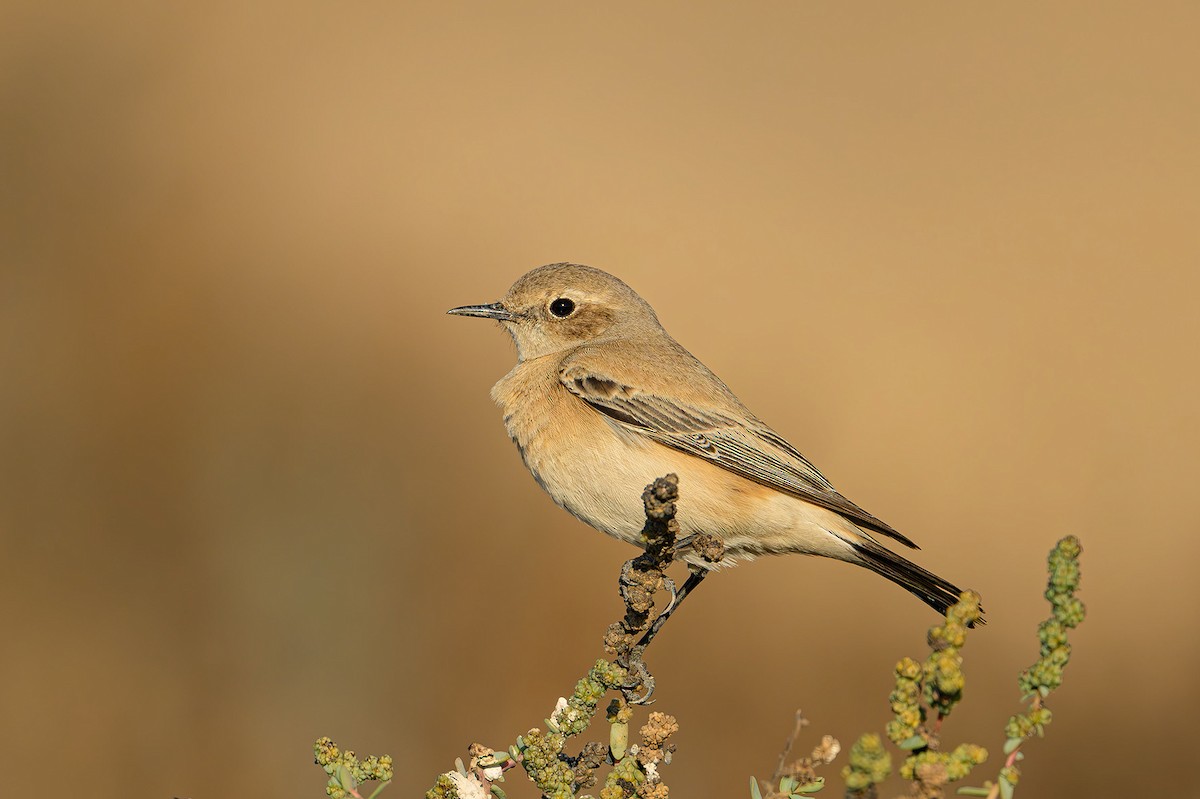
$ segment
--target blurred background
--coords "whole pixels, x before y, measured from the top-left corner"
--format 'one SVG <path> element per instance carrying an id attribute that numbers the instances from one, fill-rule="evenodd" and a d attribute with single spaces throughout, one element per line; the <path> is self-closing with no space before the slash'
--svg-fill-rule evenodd
<path id="1" fill-rule="evenodd" d="M 615 574 L 632 552 L 556 509 L 522 467 L 487 391 L 515 362 L 508 338 L 492 323 L 444 316 L 449 306 L 494 301 L 528 268 L 568 259 L 614 271 L 653 303 L 666 327 L 853 499 L 920 542 L 920 563 L 984 595 L 991 623 L 967 645 L 968 698 L 945 728 L 946 743 L 981 742 L 994 752 L 976 782 L 998 769 L 1005 719 L 1019 707 L 1015 675 L 1036 657 L 1045 554 L 1060 535 L 1080 535 L 1088 608 L 1046 740 L 1029 745 L 1021 797 L 1089 796 L 1119 785 L 1145 795 L 1200 796 L 1185 772 L 1200 704 L 1199 506 L 1200 108 L 1195 4 L 602 3 L 8 2 L 0 12 L 0 583 L 7 643 L 0 667 L 0 751 L 12 796 L 50 780 L 95 797 L 324 796 L 310 746 L 316 737 L 398 757 L 394 796 L 420 795 L 475 740 L 502 747 L 544 718 L 599 654 L 604 628 L 620 614 Z M 744 796 L 749 774 L 770 774 L 797 707 L 813 720 L 808 741 L 883 729 L 893 662 L 923 652 L 929 609 L 863 569 L 793 557 L 759 561 L 709 580 L 650 650 L 659 703 L 683 725 L 666 779 L 679 796 Z M 519 774 L 510 794 L 533 794 Z"/>

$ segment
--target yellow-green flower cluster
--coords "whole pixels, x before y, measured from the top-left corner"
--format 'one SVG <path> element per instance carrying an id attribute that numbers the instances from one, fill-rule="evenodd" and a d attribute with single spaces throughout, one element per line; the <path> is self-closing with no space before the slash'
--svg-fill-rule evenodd
<path id="1" fill-rule="evenodd" d="M 1045 597 L 1052 605 L 1052 616 L 1039 626 L 1040 658 L 1019 676 L 1019 687 L 1025 696 L 1036 694 L 1044 697 L 1061 684 L 1063 669 L 1070 658 L 1071 649 L 1068 640 L 1068 630 L 1079 625 L 1086 615 L 1085 606 L 1075 595 L 1080 583 L 1080 569 L 1078 561 L 1081 551 L 1079 541 L 1072 535 L 1059 541 L 1049 555 L 1049 575 Z"/>
<path id="2" fill-rule="evenodd" d="M 515 749 L 521 756 L 521 764 L 543 795 L 555 799 L 574 796 L 576 773 L 568 763 L 561 757 L 567 738 L 580 734 L 587 729 L 600 701 L 607 693 L 623 684 L 627 678 L 626 670 L 609 661 L 600 659 L 576 685 L 572 695 L 560 704 L 547 721 L 550 730 L 544 734 L 535 729 L 518 739 Z M 610 773 L 604 791 L 612 788 L 619 793 L 622 779 L 631 784 L 641 783 L 645 778 L 633 757 L 622 758 Z M 626 726 L 630 714 L 627 710 L 623 715 Z"/>
<path id="3" fill-rule="evenodd" d="M 1072 535 L 1059 541 L 1048 557 L 1049 575 L 1045 595 L 1052 607 L 1052 615 L 1039 626 L 1040 655 L 1038 660 L 1018 677 L 1018 684 L 1023 695 L 1034 699 L 1028 712 L 1012 716 L 1006 726 L 1006 751 L 1014 751 L 1027 737 L 1044 735 L 1044 728 L 1051 720 L 1051 710 L 1042 706 L 1041 701 L 1053 690 L 1061 685 L 1064 668 L 1070 658 L 1071 649 L 1068 639 L 1068 630 L 1079 625 L 1085 617 L 1085 606 L 1075 595 L 1080 583 L 1080 571 L 1078 559 L 1081 553 L 1079 541 Z"/>
<path id="4" fill-rule="evenodd" d="M 599 702 L 607 692 L 623 684 L 627 678 L 627 672 L 619 666 L 607 660 L 599 659 L 584 678 L 577 683 L 571 697 L 567 698 L 566 707 L 554 713 L 548 721 L 550 726 L 562 732 L 568 737 L 580 734 L 588 727 Z"/>
<path id="5" fill-rule="evenodd" d="M 960 650 L 965 643 L 968 628 L 981 618 L 980 596 L 969 591 L 962 594 L 959 602 L 948 609 L 943 623 L 930 628 L 927 639 L 932 652 L 922 665 L 910 658 L 904 658 L 896 665 L 896 685 L 889 697 L 894 717 L 887 725 L 886 734 L 896 745 L 909 750 L 921 749 L 928 745 L 928 735 L 922 727 L 932 710 L 938 719 L 946 717 L 961 699 L 965 681 Z"/>
<path id="6" fill-rule="evenodd" d="M 1011 717 L 1005 728 L 1006 738 L 1010 740 L 1019 739 L 1023 740 L 1036 734 L 1040 737 L 1044 734 L 1044 726 L 1051 721 L 1052 715 L 1049 708 L 1039 707 L 1030 710 L 1028 713 L 1015 715 Z"/>
<path id="7" fill-rule="evenodd" d="M 321 737 L 314 744 L 315 763 L 323 767 L 340 762 L 341 752 L 335 743 L 328 737 Z M 326 768 L 327 773 L 330 773 L 330 769 Z"/>
<path id="8" fill-rule="evenodd" d="M 426 792 L 425 799 L 457 799 L 458 794 L 454 782 L 449 773 L 444 773 L 440 775 L 432 788 Z"/>
<path id="9" fill-rule="evenodd" d="M 927 638 L 931 652 L 923 664 L 905 657 L 895 667 L 895 686 L 889 697 L 893 718 L 886 726 L 887 735 L 899 748 L 915 753 L 907 758 L 900 772 L 907 779 L 934 786 L 960 779 L 976 764 L 987 758 L 986 749 L 966 743 L 949 753 L 937 751 L 937 724 L 926 726 L 931 718 L 938 723 L 948 715 L 962 698 L 965 682 L 960 651 L 965 643 L 968 628 L 981 618 L 980 596 L 970 591 L 962 593 L 959 602 L 948 609 L 943 623 L 929 629 Z M 873 783 L 868 774 L 848 766 L 844 771 L 850 791 L 866 791 Z M 855 755 L 852 749 L 851 762 L 853 767 Z M 860 747 L 865 738 L 854 746 Z"/>
<path id="10" fill-rule="evenodd" d="M 1085 619 L 1086 609 L 1082 602 L 1074 596 L 1080 585 L 1081 574 L 1078 560 L 1082 551 L 1081 544 L 1075 536 L 1067 536 L 1059 541 L 1051 552 L 1049 558 L 1049 578 L 1045 598 L 1052 603 L 1054 618 L 1066 628 L 1075 628 Z"/>
<path id="11" fill-rule="evenodd" d="M 961 701 L 965 680 L 961 667 L 963 661 L 959 650 L 965 645 L 967 628 L 981 618 L 980 595 L 970 591 L 962 592 L 959 602 L 949 608 L 943 624 L 930 628 L 928 635 L 928 642 L 932 651 L 924 666 L 923 673 L 924 699 L 927 705 L 942 718 L 948 716 L 956 704 Z"/>
<path id="12" fill-rule="evenodd" d="M 569 799 L 574 796 L 575 773 L 569 764 L 559 757 L 565 744 L 566 736 L 560 732 L 551 732 L 544 734 L 539 729 L 532 729 L 523 736 L 518 737 L 516 748 L 521 756 L 521 764 L 529 776 L 544 796 L 553 799 Z"/>
<path id="13" fill-rule="evenodd" d="M 352 750 L 342 751 L 329 737 L 322 737 L 314 743 L 315 762 L 330 776 L 326 789 L 327 795 L 334 799 L 342 799 L 362 782 L 373 780 L 386 783 L 394 777 L 393 760 L 389 755 L 370 756 L 361 762 Z"/>
<path id="14" fill-rule="evenodd" d="M 846 783 L 847 791 L 851 793 L 861 793 L 867 791 L 870 787 L 883 781 L 890 775 L 892 767 L 891 757 L 884 747 L 880 737 L 875 734 L 864 734 L 851 747 L 848 758 L 848 764 L 841 771 Z"/>
<path id="15" fill-rule="evenodd" d="M 634 789 L 645 781 L 646 777 L 639 765 L 636 757 L 631 755 L 623 758 L 616 763 L 606 776 L 605 787 L 601 790 L 599 795 L 600 799 L 623 799 L 634 794 Z"/>
<path id="16" fill-rule="evenodd" d="M 371 756 L 361 762 L 363 780 L 373 780 L 383 782 L 391 781 L 394 776 L 393 761 L 391 757 L 387 755 L 381 756 Z"/>
<path id="17" fill-rule="evenodd" d="M 1052 608 L 1051 616 L 1039 626 L 1040 655 L 1038 661 L 1019 675 L 1018 683 L 1022 693 L 1029 702 L 1028 712 L 1011 716 L 1006 726 L 1004 752 L 1008 756 L 995 785 L 966 789 L 973 796 L 994 796 L 998 793 L 1001 799 L 1011 799 L 1020 775 L 1017 761 L 1024 755 L 1019 751 L 1026 740 L 1034 735 L 1041 736 L 1052 717 L 1051 711 L 1042 704 L 1052 690 L 1061 684 L 1063 669 L 1070 658 L 1068 631 L 1081 623 L 1085 616 L 1085 606 L 1075 595 L 1080 583 L 1079 559 L 1082 549 L 1077 537 L 1068 536 L 1058 541 L 1048 556 L 1049 575 L 1045 595 Z"/>
<path id="18" fill-rule="evenodd" d="M 936 782 L 942 784 L 962 779 L 968 775 L 973 767 L 986 761 L 988 754 L 985 748 L 971 744 L 962 744 L 949 753 L 927 750 L 910 757 L 906 761 L 901 767 L 900 774 L 905 780 L 912 780 L 919 777 L 928 781 L 931 774 L 937 774 Z"/>
<path id="19" fill-rule="evenodd" d="M 961 700 L 965 679 L 961 668 L 963 660 L 957 649 L 948 649 L 931 655 L 924 665 L 924 699 L 927 705 L 936 711 L 940 717 L 948 716 L 956 704 Z"/>
<path id="20" fill-rule="evenodd" d="M 898 746 L 903 746 L 918 734 L 918 730 L 925 717 L 924 710 L 921 706 L 922 689 L 921 684 L 922 668 L 915 660 L 905 657 L 897 663 L 895 670 L 896 680 L 895 687 L 889 696 L 894 719 L 887 724 L 886 731 L 889 738 Z"/>

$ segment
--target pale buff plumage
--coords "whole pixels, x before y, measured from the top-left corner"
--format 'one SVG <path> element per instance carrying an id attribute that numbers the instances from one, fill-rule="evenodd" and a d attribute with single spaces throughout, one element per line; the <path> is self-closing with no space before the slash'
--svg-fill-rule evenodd
<path id="1" fill-rule="evenodd" d="M 729 561 L 763 554 L 798 553 L 830 557 L 869 568 L 898 583 L 940 611 L 957 599 L 959 589 L 877 544 L 869 532 L 887 535 L 911 547 L 913 542 L 841 496 L 799 452 L 753 415 L 716 376 L 665 332 L 650 305 L 623 282 L 605 272 L 578 264 L 552 264 L 535 269 L 519 279 L 500 303 L 452 309 L 451 313 L 498 319 L 514 338 L 519 362 L 491 391 L 504 413 L 505 425 L 534 477 L 558 504 L 599 531 L 638 545 L 644 520 L 640 498 L 643 487 L 657 477 L 674 472 L 680 479 L 679 521 L 684 535 L 702 532 L 721 538 Z"/>

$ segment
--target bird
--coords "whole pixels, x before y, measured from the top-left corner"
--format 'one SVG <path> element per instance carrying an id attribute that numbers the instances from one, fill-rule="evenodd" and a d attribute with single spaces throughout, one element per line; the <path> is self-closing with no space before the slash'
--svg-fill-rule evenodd
<path id="1" fill-rule="evenodd" d="M 538 267 L 521 276 L 498 302 L 450 308 L 448 314 L 496 320 L 511 335 L 517 350 L 517 365 L 494 385 L 490 395 L 501 408 L 506 429 L 535 480 L 559 506 L 595 529 L 627 543 L 644 546 L 641 493 L 645 484 L 667 473 L 678 474 L 680 496 L 677 513 L 682 543 L 701 532 L 720 539 L 726 554 L 716 565 L 680 547 L 697 583 L 712 568 L 766 555 L 797 554 L 830 558 L 863 567 L 900 586 L 943 615 L 961 597 L 959 588 L 880 544 L 879 537 L 918 550 L 913 541 L 842 495 L 802 453 L 749 410 L 724 382 L 666 332 L 651 305 L 620 279 L 600 269 L 574 263 L 555 263 Z"/>

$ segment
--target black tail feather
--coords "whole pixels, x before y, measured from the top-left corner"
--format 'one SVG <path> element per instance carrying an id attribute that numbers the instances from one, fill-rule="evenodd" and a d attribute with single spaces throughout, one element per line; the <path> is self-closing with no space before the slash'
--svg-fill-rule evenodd
<path id="1" fill-rule="evenodd" d="M 948 608 L 959 601 L 961 590 L 951 583 L 900 556 L 871 540 L 864 537 L 853 545 L 864 566 L 887 578 L 905 589 L 939 612 L 944 615 Z M 981 618 L 975 624 L 982 625 L 987 622 Z"/>

